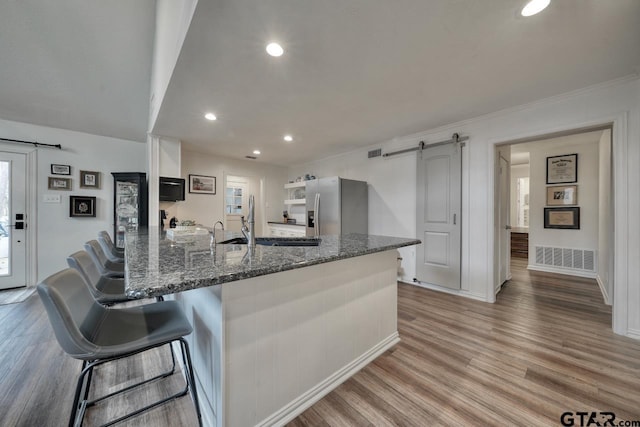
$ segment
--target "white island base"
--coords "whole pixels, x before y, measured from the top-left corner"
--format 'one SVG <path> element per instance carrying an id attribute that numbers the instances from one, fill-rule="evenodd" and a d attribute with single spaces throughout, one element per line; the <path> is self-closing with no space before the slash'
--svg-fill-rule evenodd
<path id="1" fill-rule="evenodd" d="M 399 341 L 397 329 L 397 250 L 385 251 L 227 283 L 211 287 L 191 290 L 176 294 L 195 330 L 189 337 L 204 426 L 231 426 L 281 425 L 291 420 Z"/>

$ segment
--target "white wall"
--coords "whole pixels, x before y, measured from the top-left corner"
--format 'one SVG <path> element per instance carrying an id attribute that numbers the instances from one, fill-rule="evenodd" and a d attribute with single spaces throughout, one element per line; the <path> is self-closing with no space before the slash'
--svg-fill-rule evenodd
<path id="1" fill-rule="evenodd" d="M 149 125 L 148 129 L 152 129 L 156 119 L 177 60 L 197 4 L 197 0 L 156 0 L 156 20 L 154 44 L 154 50 L 151 74 L 150 108 Z"/>
<path id="2" fill-rule="evenodd" d="M 369 234 L 406 237 L 414 237 L 416 233 L 416 161 L 415 154 L 402 155 L 386 158 L 381 157 L 368 159 L 366 148 L 345 154 L 291 168 L 289 172 L 289 180 L 308 173 L 317 177 L 339 176 L 344 178 L 367 181 L 369 190 L 369 215 L 368 220 Z M 415 247 L 399 248 L 402 259 L 401 279 L 410 283 L 415 276 Z M 380 144 L 380 146 L 393 146 L 393 144 Z"/>
<path id="3" fill-rule="evenodd" d="M 616 240 L 614 315 L 614 331 L 640 337 L 640 262 L 640 223 L 634 219 L 640 218 L 640 170 L 637 166 L 640 161 L 640 80 L 634 76 L 469 120 L 456 123 L 422 133 L 375 144 L 367 148 L 383 148 L 383 152 L 416 146 L 420 140 L 434 142 L 449 139 L 454 131 L 471 137 L 463 151 L 462 293 L 493 302 L 492 289 L 496 279 L 494 261 L 494 160 L 496 144 L 615 121 L 614 133 L 614 150 L 616 205 Z M 290 168 L 289 178 L 308 172 L 317 176 L 336 175 L 367 180 L 370 184 L 370 233 L 415 237 L 415 154 L 400 155 L 385 159 L 366 159 L 366 148 L 345 155 Z M 415 250 L 410 248 L 411 254 L 404 252 L 403 266 L 407 272 L 404 277 L 412 277 L 415 273 Z"/>
<path id="4" fill-rule="evenodd" d="M 598 213 L 599 217 L 598 232 L 598 257 L 597 262 L 598 268 L 597 275 L 597 279 L 603 291 L 606 304 L 611 304 L 612 294 L 612 284 L 610 278 L 610 274 L 612 269 L 613 255 L 611 248 L 613 232 L 613 227 L 611 222 L 613 210 L 612 209 L 613 203 L 611 192 L 611 132 L 608 128 L 602 134 L 600 141 L 598 142 L 599 158 L 599 202 Z"/>
<path id="5" fill-rule="evenodd" d="M 181 175 L 181 143 L 179 140 L 175 140 L 162 137 L 163 138 L 159 138 L 159 174 L 163 177 L 174 177 L 179 178 Z"/>
<path id="6" fill-rule="evenodd" d="M 148 130 L 152 130 L 156 120 L 172 74 L 196 7 L 198 0 L 156 0 L 156 21 L 154 40 L 154 49 L 151 75 Z M 180 141 L 170 140 L 157 135 L 148 135 L 147 144 L 147 162 L 146 169 L 149 182 L 149 226 L 156 226 L 160 224 L 159 215 L 159 209 L 171 210 L 175 208 L 159 201 L 159 176 L 180 176 L 180 157 L 176 160 L 171 156 L 180 153 Z"/>
<path id="7" fill-rule="evenodd" d="M 182 150 L 180 141 L 166 138 L 153 137 L 157 143 L 158 181 L 160 177 L 181 177 L 181 154 Z M 158 184 L 158 191 L 155 193 L 151 181 L 149 184 L 149 195 L 150 199 L 149 208 L 149 226 L 160 225 L 159 214 L 159 210 L 165 210 L 167 217 L 165 224 L 167 227 L 171 218 L 179 216 L 177 210 L 180 202 L 173 202 L 159 201 L 159 181 Z M 185 196 L 188 189 L 188 182 L 185 182 Z M 157 199 L 157 210 L 155 204 L 153 199 Z M 156 179 L 150 174 L 149 179 Z"/>
<path id="8" fill-rule="evenodd" d="M 598 153 L 598 144 L 603 131 L 597 131 L 532 142 L 520 145 L 519 149 L 530 151 L 530 214 L 529 237 L 529 265 L 535 265 L 535 246 L 544 246 L 583 249 L 598 250 L 598 214 L 599 196 L 598 183 L 599 178 Z M 544 208 L 548 206 L 546 202 L 546 157 L 578 153 L 578 183 L 569 185 L 577 185 L 578 204 L 575 206 L 580 207 L 580 230 L 558 229 L 544 229 Z"/>
<path id="9" fill-rule="evenodd" d="M 106 230 L 113 235 L 113 178 L 110 172 L 141 172 L 145 170 L 146 162 L 146 147 L 143 143 L 15 122 L 0 120 L 0 135 L 5 138 L 35 141 L 50 144 L 62 144 L 63 150 L 42 148 L 37 148 L 37 214 L 35 226 L 37 227 L 37 277 L 40 281 L 55 272 L 67 267 L 66 260 L 67 255 L 82 249 L 85 242 L 96 238 L 99 231 Z M 97 210 L 95 218 L 69 218 L 69 195 L 97 196 Z M 71 165 L 72 191 L 61 191 L 47 190 L 51 163 Z M 101 189 L 79 189 L 79 170 L 101 171 Z M 43 203 L 44 194 L 60 194 L 62 203 Z M 10 149 L 12 145 L 5 145 Z"/>
<path id="10" fill-rule="evenodd" d="M 287 168 L 264 164 L 257 161 L 248 161 L 225 158 L 189 151 L 183 149 L 181 170 L 183 178 L 188 179 L 188 174 L 196 174 L 216 177 L 216 195 L 194 194 L 188 193 L 188 181 L 185 202 L 177 202 L 169 210 L 180 219 L 190 219 L 207 226 L 212 226 L 217 220 L 224 221 L 224 174 L 261 178 L 265 179 L 266 215 L 265 221 L 281 221 L 283 201 L 285 196 L 284 185 L 287 181 Z M 255 230 L 257 235 L 264 234 L 260 227 Z"/>

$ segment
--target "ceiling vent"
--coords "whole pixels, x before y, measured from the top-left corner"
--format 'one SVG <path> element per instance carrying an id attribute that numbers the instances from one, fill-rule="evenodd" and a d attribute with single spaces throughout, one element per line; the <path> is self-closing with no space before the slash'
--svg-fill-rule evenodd
<path id="1" fill-rule="evenodd" d="M 378 157 L 382 155 L 381 150 L 382 149 L 374 149 L 376 150 L 372 150 L 368 151 L 368 158 L 373 158 Z"/>
<path id="2" fill-rule="evenodd" d="M 245 158 L 253 160 L 257 159 L 257 157 L 248 155 L 246 155 Z"/>

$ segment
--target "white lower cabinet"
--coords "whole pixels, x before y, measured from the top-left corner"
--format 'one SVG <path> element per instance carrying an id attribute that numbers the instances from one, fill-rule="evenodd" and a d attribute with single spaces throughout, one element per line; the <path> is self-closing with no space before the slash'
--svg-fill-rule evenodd
<path id="1" fill-rule="evenodd" d="M 302 237 L 306 235 L 306 228 L 301 226 L 281 224 L 269 224 L 270 234 L 271 237 Z"/>

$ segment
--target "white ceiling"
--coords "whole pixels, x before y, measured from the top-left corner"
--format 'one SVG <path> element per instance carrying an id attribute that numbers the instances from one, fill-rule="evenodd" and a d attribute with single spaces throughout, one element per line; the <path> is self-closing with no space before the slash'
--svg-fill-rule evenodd
<path id="1" fill-rule="evenodd" d="M 268 0 L 200 0 L 152 132 L 182 140 L 188 149 L 241 158 L 257 148 L 263 152 L 258 161 L 287 165 L 332 155 L 639 72 L 640 62 L 640 0 L 555 0 L 542 14 L 526 19 L 517 15 L 524 1 L 504 0 L 350 0 L 296 1 Z M 143 141 L 147 127 L 149 87 L 155 13 L 153 0 L 90 2 L 79 0 L 59 0 L 55 2 L 2 0 L 0 51 L 0 118 L 39 124 Z M 279 40 L 287 51 L 282 58 L 267 57 L 263 48 L 269 40 Z M 220 119 L 212 123 L 203 119 L 204 111 L 214 111 Z M 296 141 L 288 144 L 281 139 L 285 133 L 291 133 Z"/>
<path id="2" fill-rule="evenodd" d="M 514 150 L 515 146 L 512 146 L 511 151 L 511 156 L 510 161 L 511 165 L 518 165 L 529 164 L 530 158 L 530 156 L 529 151 L 518 152 Z"/>
<path id="3" fill-rule="evenodd" d="M 151 65 L 155 24 L 155 0 L 124 0 L 102 1 L 70 0 L 0 0 L 0 118 L 145 142 L 148 120 Z"/>

